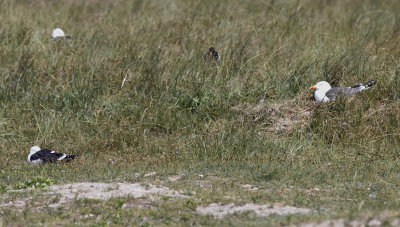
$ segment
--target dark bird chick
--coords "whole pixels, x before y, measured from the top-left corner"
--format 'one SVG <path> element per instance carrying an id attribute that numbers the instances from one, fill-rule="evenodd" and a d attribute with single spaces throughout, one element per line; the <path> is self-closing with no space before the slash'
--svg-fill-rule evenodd
<path id="1" fill-rule="evenodd" d="M 204 57 L 205 61 L 211 60 L 215 60 L 217 62 L 220 60 L 220 56 L 218 52 L 216 51 L 214 47 L 210 47 L 208 51 L 205 55 Z"/>

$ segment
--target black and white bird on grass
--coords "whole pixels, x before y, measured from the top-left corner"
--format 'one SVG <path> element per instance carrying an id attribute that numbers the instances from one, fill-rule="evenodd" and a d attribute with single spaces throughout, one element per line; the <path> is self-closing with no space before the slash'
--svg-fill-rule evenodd
<path id="1" fill-rule="evenodd" d="M 68 155 L 64 153 L 57 153 L 53 150 L 46 149 L 42 149 L 38 146 L 35 146 L 31 147 L 30 152 L 27 159 L 27 162 L 36 163 L 44 163 L 60 161 L 70 161 L 76 157 L 76 155 Z"/>
<path id="2" fill-rule="evenodd" d="M 216 62 L 218 62 L 220 60 L 220 56 L 218 52 L 216 51 L 214 47 L 210 47 L 208 51 L 205 55 L 204 57 L 205 61 L 209 61 L 214 60 Z"/>
<path id="3" fill-rule="evenodd" d="M 369 88 L 375 84 L 375 82 L 373 79 L 364 84 L 360 83 L 351 87 L 332 87 L 329 83 L 325 81 L 321 81 L 316 84 L 315 85 L 310 87 L 310 89 L 314 89 L 316 90 L 313 95 L 314 96 L 314 100 L 320 102 L 325 102 L 337 99 L 335 98 L 340 96 L 345 97 L 350 97 L 360 92 Z"/>

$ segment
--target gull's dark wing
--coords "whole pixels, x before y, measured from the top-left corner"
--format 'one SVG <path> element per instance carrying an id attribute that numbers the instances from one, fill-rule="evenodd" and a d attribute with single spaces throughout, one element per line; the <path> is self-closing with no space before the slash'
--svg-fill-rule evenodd
<path id="1" fill-rule="evenodd" d="M 40 159 L 41 160 L 44 162 L 48 162 L 55 161 L 59 158 L 65 155 L 66 154 L 61 153 L 57 153 L 54 151 L 47 149 L 42 149 L 31 156 L 30 160 L 33 161 Z"/>

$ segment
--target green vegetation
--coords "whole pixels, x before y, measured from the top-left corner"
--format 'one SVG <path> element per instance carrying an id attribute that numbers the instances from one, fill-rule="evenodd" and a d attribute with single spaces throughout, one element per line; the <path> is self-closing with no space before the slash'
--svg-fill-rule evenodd
<path id="1" fill-rule="evenodd" d="M 18 184 L 16 187 L 17 189 L 34 188 L 45 188 L 53 184 L 52 180 L 47 178 L 37 177 L 35 177 L 35 178 L 27 180 L 26 182 Z"/>
<path id="2" fill-rule="evenodd" d="M 182 0 L 156 1 L 82 1 L 72 0 L 50 1 L 20 1 L 0 0 L 0 156 L 0 203 L 8 198 L 11 188 L 31 188 L 34 183 L 45 185 L 87 181 L 94 182 L 142 182 L 162 185 L 191 194 L 192 198 L 180 199 L 165 197 L 142 209 L 136 207 L 124 209 L 122 205 L 138 198 L 119 198 L 106 201 L 78 200 L 69 206 L 36 210 L 27 207 L 21 211 L 0 207 L 0 221 L 5 225 L 139 225 L 144 226 L 175 225 L 284 225 L 340 218 L 348 220 L 377 216 L 385 210 L 400 216 L 399 188 L 400 184 L 400 2 L 396 0 L 357 0 L 353 1 L 303 0 L 194 1 Z M 196 206 L 222 202 L 271 204 L 276 203 L 313 209 L 314 213 L 307 215 L 272 216 L 255 218 L 245 214 L 232 215 L 220 220 L 194 213 Z M 319 105 L 310 100 L 312 93 L 308 88 L 320 80 L 326 80 L 335 85 L 351 85 L 375 78 L 377 86 L 352 98 Z M 25 164 L 29 149 L 33 144 L 80 156 L 72 162 L 40 165 Z M 218 65 L 204 64 L 203 56 L 211 45 L 222 55 Z M 61 27 L 72 39 L 50 41 L 52 28 Z M 39 191 L 13 194 L 22 197 L 41 196 Z M 257 185 L 258 190 L 248 191 L 243 184 Z M 183 175 L 178 181 L 168 181 L 168 176 Z M 157 176 L 143 177 L 147 172 L 157 172 Z M 78 218 L 87 214 L 95 213 L 96 217 Z"/>

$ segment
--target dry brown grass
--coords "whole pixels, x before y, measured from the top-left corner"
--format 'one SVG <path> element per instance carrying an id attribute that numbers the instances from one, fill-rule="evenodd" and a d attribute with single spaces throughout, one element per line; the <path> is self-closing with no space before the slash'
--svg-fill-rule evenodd
<path id="1" fill-rule="evenodd" d="M 282 134 L 282 133 L 286 134 L 290 132 L 295 128 L 301 128 L 308 125 L 311 116 L 311 112 L 315 105 L 315 103 L 311 102 L 307 102 L 296 100 L 290 100 L 279 103 L 265 104 L 266 103 L 248 104 L 249 103 L 237 105 L 232 107 L 232 110 L 239 112 L 241 116 L 239 122 L 245 122 L 249 121 L 255 124 L 262 129 L 262 131 L 268 132 L 272 132 Z"/>

